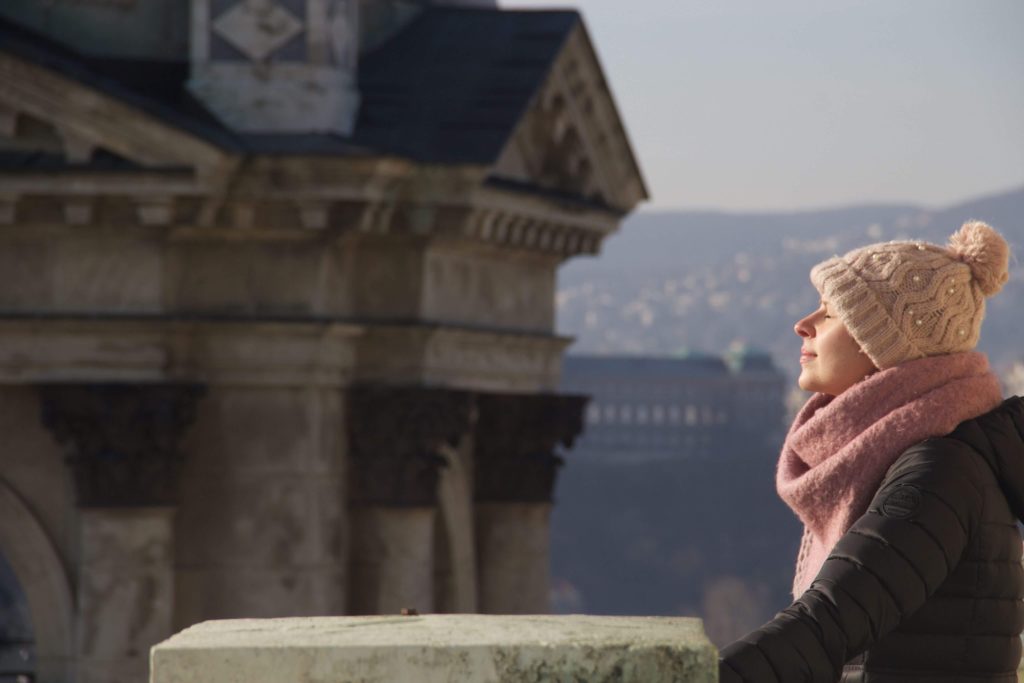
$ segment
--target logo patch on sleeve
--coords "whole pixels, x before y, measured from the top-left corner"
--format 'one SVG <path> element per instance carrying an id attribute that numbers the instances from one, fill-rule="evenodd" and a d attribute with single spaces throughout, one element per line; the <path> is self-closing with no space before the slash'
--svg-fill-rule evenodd
<path id="1" fill-rule="evenodd" d="M 921 503 L 921 493 L 917 488 L 909 485 L 904 485 L 896 488 L 886 497 L 881 506 L 881 511 L 885 516 L 900 519 L 908 518 L 917 513 Z"/>

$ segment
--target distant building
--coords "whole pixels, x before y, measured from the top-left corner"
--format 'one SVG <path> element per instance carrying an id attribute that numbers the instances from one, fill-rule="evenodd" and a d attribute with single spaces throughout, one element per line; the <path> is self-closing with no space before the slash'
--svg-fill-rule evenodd
<path id="1" fill-rule="evenodd" d="M 743 451 L 780 437 L 784 421 L 784 398 L 786 379 L 765 353 L 746 351 L 721 357 L 694 354 L 673 358 L 622 356 L 567 356 L 563 362 L 562 391 L 591 395 L 585 418 L 586 428 L 572 452 L 581 460 L 590 459 L 619 462 L 702 457 L 742 457 Z"/>

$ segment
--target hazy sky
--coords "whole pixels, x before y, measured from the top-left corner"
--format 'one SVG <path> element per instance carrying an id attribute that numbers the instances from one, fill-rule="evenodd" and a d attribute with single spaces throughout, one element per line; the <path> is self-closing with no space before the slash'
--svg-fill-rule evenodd
<path id="1" fill-rule="evenodd" d="M 581 9 L 611 84 L 652 195 L 648 208 L 793 209 L 883 201 L 913 202 L 934 207 L 1024 185 L 1024 0 L 579 0 L 575 4 L 540 0 L 501 0 L 502 8 L 575 6 Z"/>

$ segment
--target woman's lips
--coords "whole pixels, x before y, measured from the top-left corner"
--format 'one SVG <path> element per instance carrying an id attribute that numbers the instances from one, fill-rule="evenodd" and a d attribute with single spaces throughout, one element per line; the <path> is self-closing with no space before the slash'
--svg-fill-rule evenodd
<path id="1" fill-rule="evenodd" d="M 801 352 L 800 361 L 801 364 L 804 364 L 812 360 L 817 357 L 816 354 L 804 351 L 805 352 Z"/>

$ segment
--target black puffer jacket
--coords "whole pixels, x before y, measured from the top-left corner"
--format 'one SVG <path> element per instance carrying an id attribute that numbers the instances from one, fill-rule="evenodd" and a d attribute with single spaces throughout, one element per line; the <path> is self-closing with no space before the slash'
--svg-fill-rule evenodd
<path id="1" fill-rule="evenodd" d="M 721 651 L 720 683 L 835 683 L 1016 683 L 1024 618 L 1024 573 L 1018 519 L 1024 519 L 1024 398 L 1014 397 L 986 415 L 965 422 L 946 437 L 929 439 L 906 450 L 889 470 L 869 509 L 838 542 L 808 591 L 766 625 Z"/>

